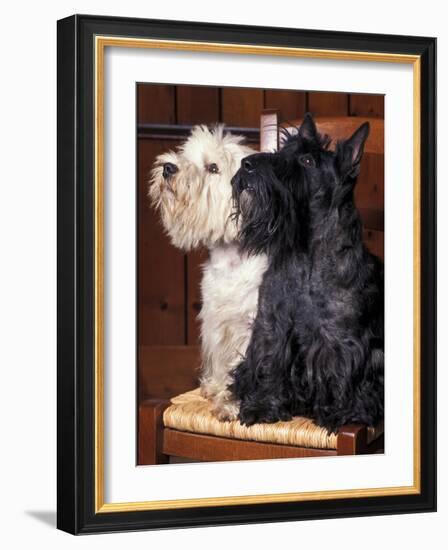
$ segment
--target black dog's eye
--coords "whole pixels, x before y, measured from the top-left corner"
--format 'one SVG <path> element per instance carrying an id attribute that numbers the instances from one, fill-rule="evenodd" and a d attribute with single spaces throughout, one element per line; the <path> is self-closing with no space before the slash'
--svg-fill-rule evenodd
<path id="1" fill-rule="evenodd" d="M 304 154 L 299 157 L 299 163 L 306 168 L 315 167 L 316 165 L 315 161 L 312 155 L 310 154 Z"/>
<path id="2" fill-rule="evenodd" d="M 209 173 L 215 174 L 219 173 L 219 169 L 216 163 L 213 163 L 206 165 L 206 168 Z"/>

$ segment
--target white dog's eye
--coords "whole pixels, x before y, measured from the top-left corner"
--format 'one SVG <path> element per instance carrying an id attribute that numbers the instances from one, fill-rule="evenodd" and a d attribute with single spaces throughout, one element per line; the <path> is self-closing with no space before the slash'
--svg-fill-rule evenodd
<path id="1" fill-rule="evenodd" d="M 215 174 L 219 173 L 219 169 L 216 163 L 213 163 L 206 165 L 206 168 L 209 173 Z"/>

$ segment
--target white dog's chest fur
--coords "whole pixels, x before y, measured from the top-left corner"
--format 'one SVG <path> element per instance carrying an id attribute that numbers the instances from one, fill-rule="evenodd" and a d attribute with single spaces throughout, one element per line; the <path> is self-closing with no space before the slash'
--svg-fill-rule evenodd
<path id="1" fill-rule="evenodd" d="M 202 386 L 205 393 L 211 396 L 223 392 L 223 399 L 228 398 L 227 387 L 230 381 L 229 374 L 238 364 L 244 355 L 250 339 L 253 321 L 256 315 L 258 302 L 258 290 L 264 273 L 267 267 L 267 259 L 265 255 L 249 256 L 240 253 L 236 244 L 228 244 L 216 247 L 210 251 L 210 258 L 204 267 L 204 272 L 201 285 L 203 306 L 200 314 L 203 362 L 202 371 Z"/>

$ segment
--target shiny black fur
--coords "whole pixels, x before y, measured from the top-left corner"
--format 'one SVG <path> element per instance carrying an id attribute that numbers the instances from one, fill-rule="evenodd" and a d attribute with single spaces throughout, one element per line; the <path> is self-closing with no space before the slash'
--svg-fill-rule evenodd
<path id="1" fill-rule="evenodd" d="M 318 134 L 312 117 L 307 115 L 297 134 L 288 136 L 284 147 L 277 153 L 252 155 L 244 159 L 232 182 L 238 218 L 241 222 L 241 246 L 250 253 L 268 252 L 269 264 L 259 291 L 259 303 L 251 340 L 245 357 L 233 373 L 234 381 L 230 388 L 240 401 L 240 421 L 245 425 L 289 419 L 294 415 L 309 416 L 333 433 L 346 423 L 376 424 L 383 417 L 384 369 L 384 342 L 383 264 L 363 245 L 360 217 L 354 203 L 354 189 L 369 128 L 367 124 L 360 127 L 349 140 L 337 144 L 335 152 L 328 150 L 329 139 Z"/>

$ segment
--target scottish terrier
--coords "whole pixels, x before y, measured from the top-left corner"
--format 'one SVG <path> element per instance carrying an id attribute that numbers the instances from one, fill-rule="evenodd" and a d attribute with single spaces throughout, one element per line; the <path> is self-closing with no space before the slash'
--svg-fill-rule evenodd
<path id="1" fill-rule="evenodd" d="M 368 251 L 362 240 L 362 226 L 354 200 L 354 190 L 369 129 L 367 122 L 359 127 L 349 139 L 337 143 L 335 151 L 330 150 L 330 139 L 318 133 L 312 116 L 307 114 L 297 132 L 287 135 L 283 148 L 277 153 L 257 153 L 244 159 L 232 182 L 236 211 L 240 226 L 240 244 L 247 253 L 267 253 L 269 263 L 259 290 L 258 310 L 246 355 L 233 373 L 232 392 L 240 403 L 239 420 L 245 425 L 289 419 L 293 416 L 306 416 L 333 433 L 346 423 L 377 424 L 383 416 L 384 388 L 384 294 L 382 262 Z"/>

